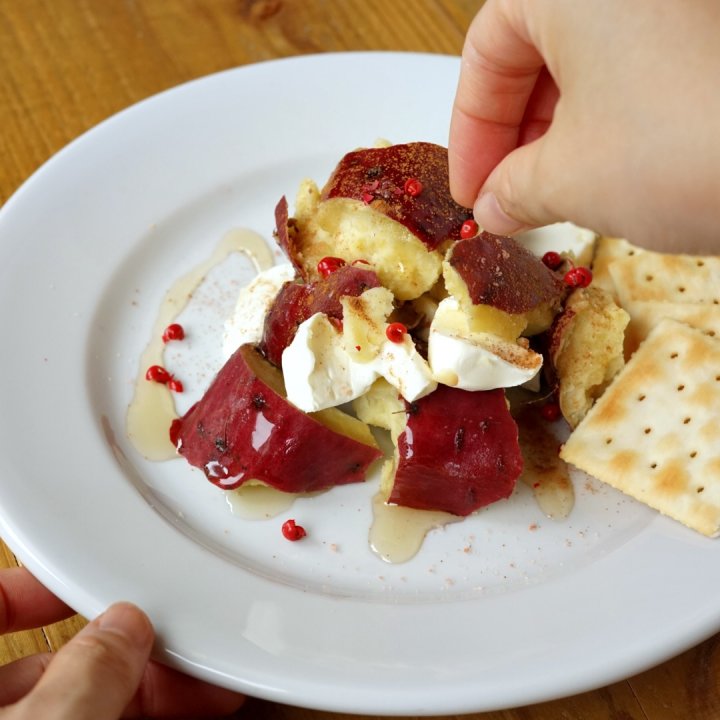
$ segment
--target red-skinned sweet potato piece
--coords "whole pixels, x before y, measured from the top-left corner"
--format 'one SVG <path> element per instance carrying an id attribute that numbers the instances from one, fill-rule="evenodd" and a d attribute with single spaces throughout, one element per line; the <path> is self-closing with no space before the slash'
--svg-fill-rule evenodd
<path id="1" fill-rule="evenodd" d="M 510 314 L 526 313 L 544 304 L 559 304 L 567 289 L 560 276 L 545 266 L 540 259 L 514 239 L 483 232 L 478 236 L 454 243 L 449 259 L 449 264 L 465 282 L 471 302 L 477 305 L 488 305 Z"/>
<path id="2" fill-rule="evenodd" d="M 522 470 L 523 462 L 519 446 L 517 426 L 511 416 L 502 390 L 471 392 L 441 385 L 433 393 L 413 403 L 407 404 L 407 426 L 398 439 L 397 468 L 388 502 L 418 509 L 441 510 L 462 516 L 510 495 Z"/>
<path id="3" fill-rule="evenodd" d="M 341 321 L 343 314 L 340 298 L 344 296 L 360 296 L 365 290 L 381 285 L 375 273 L 360 266 L 346 265 L 315 282 L 304 284 L 286 283 L 277 296 L 265 320 L 263 336 L 260 347 L 266 358 L 275 365 L 279 367 L 281 363 L 282 352 L 292 341 L 299 325 L 317 312 L 321 312 L 334 319 Z"/>
<path id="4" fill-rule="evenodd" d="M 305 269 L 300 261 L 301 251 L 296 239 L 296 229 L 294 225 L 294 219 L 289 217 L 289 209 L 286 197 L 282 196 L 275 209 L 275 221 L 276 225 L 274 235 L 278 244 L 285 253 L 294 267 L 302 277 L 305 277 Z"/>
<path id="5" fill-rule="evenodd" d="M 201 400 L 171 426 L 170 435 L 179 452 L 190 464 L 202 469 L 210 482 L 226 490 L 236 488 L 251 480 L 259 481 L 279 490 L 292 493 L 316 491 L 337 485 L 363 481 L 368 466 L 382 454 L 378 448 L 335 430 L 312 416 L 304 413 L 285 399 L 282 379 L 278 370 L 265 361 L 253 346 L 245 345 L 239 348 L 223 367 Z M 367 428 L 351 417 L 348 422 Z M 368 430 L 368 442 L 374 442 Z"/>
<path id="6" fill-rule="evenodd" d="M 322 191 L 321 199 L 346 198 L 360 200 L 403 225 L 422 241 L 429 250 L 434 250 L 446 241 L 459 239 L 462 224 L 472 216 L 472 211 L 453 202 L 449 189 L 447 148 L 430 143 L 417 142 L 376 148 L 365 148 L 348 153 L 341 159 Z M 406 191 L 406 183 L 410 178 L 419 181 L 423 189 L 416 196 Z"/>

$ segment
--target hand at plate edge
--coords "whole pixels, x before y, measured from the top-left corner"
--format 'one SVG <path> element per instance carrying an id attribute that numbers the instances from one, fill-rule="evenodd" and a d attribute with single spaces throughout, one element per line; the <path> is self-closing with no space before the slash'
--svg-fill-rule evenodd
<path id="1" fill-rule="evenodd" d="M 0 668 L 0 719 L 20 720 L 47 716 L 48 709 L 52 707 L 52 718 L 113 718 L 126 717 L 219 716 L 233 712 L 242 705 L 244 698 L 236 693 L 210 685 L 149 660 L 155 633 L 150 621 L 140 609 L 129 603 L 121 602 L 113 605 L 92 621 L 56 654 L 44 653 L 25 657 Z M 0 569 L 0 633 L 14 632 L 56 622 L 72 615 L 74 611 L 45 588 L 24 568 Z"/>

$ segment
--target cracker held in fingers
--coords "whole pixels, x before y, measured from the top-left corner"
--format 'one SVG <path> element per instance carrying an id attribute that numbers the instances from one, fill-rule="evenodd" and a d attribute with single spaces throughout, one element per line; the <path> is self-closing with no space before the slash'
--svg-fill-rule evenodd
<path id="1" fill-rule="evenodd" d="M 705 535 L 715 537 L 720 533 L 720 426 L 717 415 L 720 404 L 720 340 L 682 323 L 664 318 L 654 329 L 571 435 L 561 450 L 561 457 L 580 469 Z"/>

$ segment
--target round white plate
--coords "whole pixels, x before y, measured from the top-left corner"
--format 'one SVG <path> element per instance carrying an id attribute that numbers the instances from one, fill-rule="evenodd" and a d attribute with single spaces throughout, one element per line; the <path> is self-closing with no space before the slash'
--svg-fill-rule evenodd
<path id="1" fill-rule="evenodd" d="M 302 543 L 282 539 L 279 518 L 251 521 L 232 516 L 223 494 L 182 461 L 151 463 L 140 457 L 125 439 L 125 416 L 139 362 L 164 292 L 174 280 L 206 258 L 226 231 L 242 225 L 271 238 L 274 204 L 283 193 L 291 197 L 305 175 L 323 181 L 343 152 L 383 137 L 395 142 L 426 140 L 444 143 L 459 67 L 458 58 L 397 54 L 342 54 L 307 57 L 250 66 L 204 78 L 154 97 L 108 120 L 67 147 L 31 178 L 0 212 L 0 507 L 2 536 L 41 580 L 80 612 L 90 617 L 121 597 L 141 604 L 158 629 L 157 657 L 194 675 L 265 698 L 321 709 L 373 714 L 442 714 L 517 706 L 603 685 L 655 664 L 710 635 L 720 627 L 720 545 L 687 531 L 595 482 L 576 477 L 577 506 L 565 522 L 544 519 L 524 485 L 510 500 L 432 534 L 414 560 L 397 566 L 385 563 L 369 549 L 370 503 L 376 481 L 297 501 L 289 513 L 310 530 Z"/>

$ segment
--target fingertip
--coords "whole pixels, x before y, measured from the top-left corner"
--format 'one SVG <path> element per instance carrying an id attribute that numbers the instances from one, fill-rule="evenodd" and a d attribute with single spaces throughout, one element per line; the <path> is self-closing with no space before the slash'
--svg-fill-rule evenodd
<path id="1" fill-rule="evenodd" d="M 496 128 L 478 118 L 474 118 L 455 107 L 451 120 L 448 147 L 448 175 L 450 192 L 455 202 L 464 207 L 472 207 L 484 184 L 495 167 L 515 146 L 515 134 L 508 135 L 505 130 Z"/>
<path id="2" fill-rule="evenodd" d="M 122 636 L 130 643 L 136 647 L 143 650 L 150 647 L 154 639 L 154 632 L 152 624 L 148 616 L 137 606 L 128 602 L 123 601 L 112 604 L 106 611 L 96 618 L 95 623 L 96 627 L 104 631 L 109 631 Z"/>
<path id="3" fill-rule="evenodd" d="M 514 235 L 525 230 L 549 224 L 564 219 L 558 199 L 564 197 L 559 194 L 564 189 L 566 198 L 573 194 L 561 172 L 559 163 L 549 162 L 548 157 L 557 157 L 547 142 L 548 134 L 529 145 L 525 145 L 513 151 L 494 169 L 481 189 L 474 206 L 475 217 L 478 224 L 486 230 L 495 234 Z"/>
<path id="4" fill-rule="evenodd" d="M 71 717 L 80 720 L 101 720 L 119 717 L 138 687 L 151 652 L 154 636 L 152 625 L 146 613 L 127 601 L 114 604 L 88 624 L 69 642 L 59 650 L 31 692 L 21 700 L 27 717 Z"/>
<path id="5" fill-rule="evenodd" d="M 508 236 L 513 235 L 528 229 L 530 226 L 513 218 L 503 210 L 495 194 L 491 191 L 486 191 L 481 194 L 474 205 L 474 216 L 479 226 L 491 233 L 495 234 Z"/>
<path id="6" fill-rule="evenodd" d="M 75 611 L 67 605 L 46 588 L 24 567 L 0 569 L 0 634 L 39 627 L 53 623 L 71 616 Z"/>

